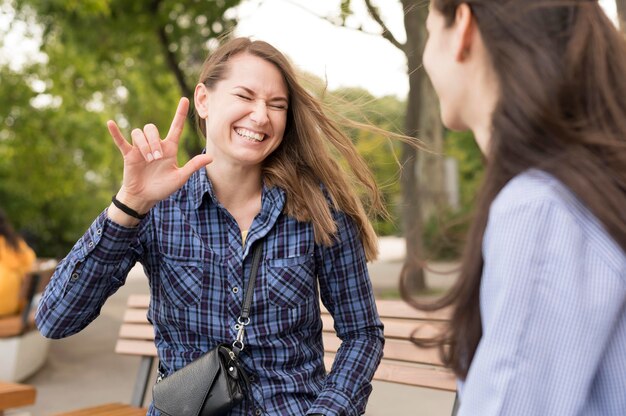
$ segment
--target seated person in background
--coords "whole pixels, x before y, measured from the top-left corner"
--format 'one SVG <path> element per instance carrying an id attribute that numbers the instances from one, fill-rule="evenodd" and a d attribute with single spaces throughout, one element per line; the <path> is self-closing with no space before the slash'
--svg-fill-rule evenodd
<path id="1" fill-rule="evenodd" d="M 24 275 L 32 269 L 36 257 L 34 252 L 13 228 L 4 212 L 0 208 L 0 317 L 11 315 L 18 313 L 20 306 L 19 296 Z"/>

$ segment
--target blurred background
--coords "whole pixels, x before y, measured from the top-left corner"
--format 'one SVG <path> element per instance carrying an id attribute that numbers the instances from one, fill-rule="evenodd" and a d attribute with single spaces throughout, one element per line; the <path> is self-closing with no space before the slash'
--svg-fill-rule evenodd
<path id="1" fill-rule="evenodd" d="M 383 192 L 390 216 L 373 219 L 380 238 L 381 259 L 368 266 L 377 298 L 398 298 L 398 279 L 402 274 L 413 292 L 422 296 L 437 296 L 454 282 L 477 187 L 482 175 L 482 158 L 470 134 L 447 131 L 441 124 L 437 99 L 420 63 L 426 36 L 424 25 L 428 10 L 428 0 L 77 0 L 0 0 L 0 206 L 40 259 L 61 259 L 121 186 L 122 160 L 106 129 L 106 120 L 114 118 L 127 136 L 132 128 L 154 123 L 166 132 L 180 96 L 192 97 L 200 65 L 224 34 L 231 33 L 268 41 L 288 55 L 306 81 L 307 87 L 337 114 L 420 139 L 427 152 L 364 130 L 352 129 L 348 133 L 373 170 Z M 147 282 L 140 267 L 134 268 L 125 286 L 107 302 L 99 318 L 78 335 L 50 343 L 39 336 L 36 373 L 24 380 L 37 388 L 37 403 L 16 415 L 37 415 L 105 402 L 127 400 L 139 362 L 135 357 L 123 357 L 112 352 L 128 294 L 147 293 Z M 369 416 L 412 413 L 419 402 L 421 415 L 449 414 L 453 393 L 423 393 L 405 386 L 376 384 L 368 408 Z M 202 150 L 203 143 L 189 119 L 179 153 L 181 163 Z M 600 0 L 609 18 L 624 31 L 626 0 Z M 0 348 L 13 348 L 16 355 L 25 347 L 11 344 L 17 337 L 0 339 Z"/>
<path id="2" fill-rule="evenodd" d="M 0 0 L 0 205 L 40 257 L 63 257 L 121 185 L 122 160 L 104 125 L 111 117 L 128 133 L 132 127 L 153 123 L 166 129 L 179 96 L 192 97 L 200 65 L 225 32 L 269 41 L 288 55 L 308 81 L 309 87 L 340 114 L 359 120 L 367 120 L 383 128 L 419 138 L 430 151 L 424 152 L 365 131 L 350 131 L 354 141 L 375 172 L 392 216 L 375 220 L 378 235 L 403 237 L 408 255 L 403 269 L 415 290 L 425 290 L 421 260 L 457 259 L 467 224 L 473 196 L 481 175 L 481 157 L 470 134 L 447 132 L 440 123 L 437 100 L 421 66 L 421 53 L 425 39 L 424 22 L 428 7 L 427 0 L 327 0 L 312 2 L 301 0 Z M 202 142 L 190 122 L 182 142 L 181 162 L 202 150 Z M 608 15 L 617 23 L 618 11 L 626 8 L 624 0 L 602 0 Z"/>

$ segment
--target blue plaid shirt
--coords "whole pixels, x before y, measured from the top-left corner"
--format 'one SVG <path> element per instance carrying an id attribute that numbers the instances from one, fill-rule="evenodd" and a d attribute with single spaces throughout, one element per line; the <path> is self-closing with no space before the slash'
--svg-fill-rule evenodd
<path id="1" fill-rule="evenodd" d="M 77 333 L 97 317 L 104 303 L 125 281 L 127 274 L 137 261 L 143 264 L 150 285 L 151 299 L 148 316 L 155 329 L 155 340 L 162 368 L 167 375 L 191 362 L 219 343 L 232 342 L 236 336 L 235 326 L 251 265 L 250 246 L 261 239 L 263 251 L 251 309 L 251 322 L 246 331 L 246 352 L 241 355 L 244 366 L 254 375 L 253 392 L 257 407 L 269 415 L 299 415 L 317 413 L 328 415 L 355 415 L 363 413 L 371 390 L 370 382 L 382 356 L 383 328 L 376 309 L 363 248 L 354 222 L 343 213 L 334 213 L 339 228 L 335 244 L 329 247 L 315 244 L 312 223 L 298 221 L 284 214 L 285 192 L 278 188 L 263 188 L 261 212 L 254 219 L 244 245 L 237 222 L 217 200 L 204 170 L 200 170 L 178 191 L 154 207 L 137 228 L 125 228 L 112 222 L 102 213 L 59 265 L 41 300 L 36 318 L 39 329 L 46 337 L 59 338 Z M 336 332 L 343 342 L 330 373 L 326 374 L 323 359 L 322 326 L 318 296 L 334 317 Z M 244 405 L 231 411 L 232 416 L 246 414 Z M 152 405 L 147 415 L 159 415 Z"/>

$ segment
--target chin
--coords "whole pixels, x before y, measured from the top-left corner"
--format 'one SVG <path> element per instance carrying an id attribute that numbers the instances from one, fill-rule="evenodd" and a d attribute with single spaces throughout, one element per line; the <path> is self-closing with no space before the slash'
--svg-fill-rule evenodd
<path id="1" fill-rule="evenodd" d="M 456 114 L 450 114 L 442 111 L 441 116 L 442 122 L 445 127 L 451 130 L 458 131 L 464 131 L 469 130 L 469 126 Z"/>

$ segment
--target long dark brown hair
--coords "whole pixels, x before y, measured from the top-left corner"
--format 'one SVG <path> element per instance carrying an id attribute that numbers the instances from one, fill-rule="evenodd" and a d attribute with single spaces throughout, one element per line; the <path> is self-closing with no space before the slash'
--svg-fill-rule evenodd
<path id="1" fill-rule="evenodd" d="M 444 364 L 453 369 L 458 377 L 465 379 L 482 335 L 479 292 L 483 267 L 482 243 L 491 203 L 505 184 L 515 176 L 531 168 L 537 168 L 552 174 L 576 194 L 599 220 L 615 241 L 626 251 L 626 42 L 595 0 L 432 0 L 432 7 L 444 15 L 448 26 L 453 25 L 457 8 L 462 3 L 469 4 L 487 50 L 499 84 L 500 97 L 492 117 L 492 133 L 483 185 L 478 197 L 475 216 L 467 238 L 459 279 L 446 295 L 434 303 L 425 304 L 414 299 L 403 289 L 403 299 L 421 309 L 434 310 L 452 306 L 451 323 L 444 332 L 429 344 L 440 346 Z"/>
<path id="2" fill-rule="evenodd" d="M 6 241 L 8 246 L 15 250 L 19 250 L 19 244 L 21 240 L 21 236 L 15 231 L 8 218 L 5 212 L 0 207 L 0 236 L 4 237 Z"/>

